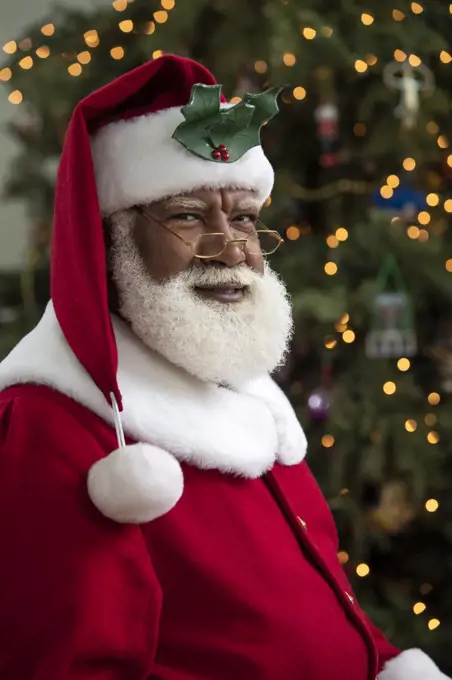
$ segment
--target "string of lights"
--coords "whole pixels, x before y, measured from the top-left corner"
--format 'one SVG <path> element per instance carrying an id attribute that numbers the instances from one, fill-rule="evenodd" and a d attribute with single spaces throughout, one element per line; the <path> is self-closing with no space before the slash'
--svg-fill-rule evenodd
<path id="1" fill-rule="evenodd" d="M 378 188 L 382 198 L 389 201 L 394 195 L 394 191 L 401 185 L 399 175 L 391 174 L 386 179 L 385 183 L 381 185 L 375 182 L 355 181 L 347 179 L 342 179 L 316 189 L 310 189 L 300 186 L 295 187 L 292 192 L 294 197 L 311 202 L 328 200 L 340 194 L 350 193 L 357 195 L 367 195 Z M 430 238 L 430 234 L 425 227 L 432 223 L 432 214 L 427 210 L 421 210 L 411 222 L 417 221 L 420 226 L 409 224 L 406 228 L 406 234 L 408 238 L 422 242 L 427 242 Z M 452 213 L 452 198 L 441 198 L 438 193 L 430 192 L 425 195 L 425 201 L 430 208 L 442 208 L 445 213 Z M 292 224 L 286 231 L 287 240 L 296 241 L 306 233 L 311 233 L 310 229 L 305 229 Z M 329 235 L 326 240 L 329 248 L 334 249 L 338 247 L 341 240 L 346 240 L 347 231 L 342 228 L 335 234 Z M 407 172 L 413 171 L 417 165 L 414 158 L 408 157 L 402 160 L 402 168 Z M 339 270 L 335 262 L 328 262 L 325 266 L 325 272 L 329 275 L 334 275 Z M 445 263 L 446 270 L 452 272 L 452 261 L 448 258 Z M 452 168 L 452 153 L 447 158 L 447 165 Z M 443 230 L 443 225 L 439 223 L 436 233 L 440 234 Z M 396 217 L 391 220 L 395 224 L 400 222 L 400 218 Z M 435 229 L 431 229 L 431 233 L 435 235 Z M 431 127 L 430 122 L 427 127 Z"/>
<path id="2" fill-rule="evenodd" d="M 343 342 L 354 342 L 355 334 L 349 327 L 350 316 L 346 314 L 335 324 L 335 329 L 342 334 Z M 354 568 L 356 575 L 360 578 L 367 578 L 371 572 L 371 566 L 364 562 L 359 562 Z M 430 498 L 423 503 L 425 511 L 431 514 L 437 512 L 441 506 L 436 498 Z M 397 384 L 393 381 L 385 381 L 382 386 L 383 393 L 390 398 L 397 393 Z M 336 444 L 335 436 L 325 433 L 321 438 L 321 446 L 327 449 L 333 449 Z M 426 433 L 426 438 L 429 444 L 434 445 L 440 443 L 440 434 L 436 431 L 431 429 Z M 410 370 L 412 364 L 408 358 L 403 357 L 397 360 L 397 367 L 399 371 L 406 372 Z M 436 392 L 430 392 L 427 397 L 428 405 L 434 407 L 439 405 L 441 400 L 440 394 Z M 427 606 L 424 602 L 418 601 L 412 605 L 412 612 L 417 616 L 426 612 Z M 407 433 L 415 433 L 418 428 L 418 422 L 414 419 L 409 419 L 405 421 L 404 427 Z M 425 415 L 424 422 L 428 428 L 434 427 L 438 420 L 437 415 L 431 412 Z M 324 345 L 327 349 L 332 350 L 337 346 L 337 338 L 330 335 L 325 338 Z M 338 553 L 339 562 L 344 566 L 350 562 L 350 556 L 348 552 L 341 549 Z M 440 626 L 441 622 L 437 617 L 427 619 L 427 627 L 431 632 Z M 423 595 L 427 595 L 434 588 L 429 584 L 422 584 L 418 591 Z M 339 496 L 349 496 L 349 489 L 342 489 Z M 343 337 L 350 332 L 349 340 Z"/>
<path id="3" fill-rule="evenodd" d="M 88 49 L 81 50 L 76 57 L 76 61 L 66 67 L 69 75 L 74 77 L 80 76 L 83 72 L 83 66 L 89 64 L 93 57 L 93 50 L 100 45 L 100 39 L 97 30 L 92 29 L 85 32 L 81 38 Z M 175 6 L 175 0 L 160 0 L 161 9 L 153 12 L 153 20 L 148 21 L 142 30 L 144 35 L 153 35 L 156 30 L 156 25 L 166 23 L 172 10 Z M 25 38 L 18 42 L 14 40 L 9 41 L 3 45 L 3 52 L 9 55 L 13 55 L 20 51 L 30 51 L 33 47 L 31 38 Z M 60 56 L 58 52 L 52 53 L 50 47 L 44 43 L 35 48 L 35 56 L 40 60 Z M 35 67 L 40 62 L 30 55 L 26 55 L 18 61 L 18 69 L 29 70 Z M 128 19 L 117 22 L 119 30 L 124 33 L 131 33 L 135 28 L 133 21 Z M 110 55 L 113 60 L 121 60 L 125 55 L 125 47 L 118 45 L 110 49 Z M 23 93 L 19 90 L 15 90 L 8 95 L 8 100 L 11 104 L 18 105 L 23 102 Z M 113 9 L 118 12 L 124 12 L 133 0 L 115 0 L 112 4 Z M 53 23 L 47 23 L 41 27 L 40 31 L 43 37 L 52 37 L 57 29 Z M 10 66 L 0 69 L 0 81 L 7 82 L 13 78 L 13 70 Z M 154 59 L 164 54 L 161 50 L 155 50 L 152 55 Z"/>
<path id="4" fill-rule="evenodd" d="M 327 200 L 340 193 L 349 193 L 364 194 L 376 189 L 374 183 L 358 182 L 343 180 L 314 191 L 301 187 L 297 189 L 297 196 L 306 200 Z M 356 336 L 354 331 L 349 328 L 349 315 L 345 314 L 335 326 L 336 331 L 342 334 L 342 340 L 346 343 L 354 342 Z M 394 190 L 401 184 L 398 175 L 390 175 L 379 189 L 382 198 L 390 200 L 393 196 Z M 342 227 L 333 234 L 327 237 L 327 243 L 330 248 L 337 248 L 347 238 L 348 232 Z M 417 68 L 421 63 L 420 58 L 413 54 L 408 55 L 401 50 L 395 50 L 394 59 L 400 62 L 407 60 L 412 67 Z M 427 241 L 429 236 L 427 231 L 411 224 L 407 229 L 407 237 Z M 381 386 L 385 395 L 389 397 L 397 393 L 397 382 L 387 380 Z M 366 578 L 372 571 L 367 563 L 358 563 L 355 568 L 357 577 Z M 425 510 L 431 514 L 439 510 L 439 502 L 432 497 L 425 502 Z M 335 446 L 335 437 L 330 434 L 324 434 L 321 439 L 322 446 L 329 449 Z M 430 429 L 425 436 L 429 444 L 436 445 L 440 440 L 439 432 Z M 431 222 L 431 214 L 425 210 L 416 215 L 420 225 L 425 226 Z M 427 206 L 434 207 L 440 205 L 440 197 L 435 193 L 429 193 L 426 197 Z M 408 358 L 402 357 L 397 362 L 397 368 L 402 372 L 410 371 L 411 363 Z M 407 433 L 414 433 L 418 428 L 418 422 L 412 418 L 405 421 L 405 429 Z M 412 157 L 403 160 L 403 169 L 407 172 L 414 170 L 417 162 Z M 292 225 L 287 231 L 287 236 L 291 241 L 300 238 L 301 231 Z M 337 337 L 329 335 L 325 338 L 324 346 L 332 351 L 337 345 Z M 358 72 L 365 72 L 370 64 L 368 59 L 355 61 L 355 67 Z M 434 427 L 437 421 L 437 415 L 428 412 L 424 420 L 426 427 Z M 441 398 L 438 392 L 431 392 L 427 399 L 430 406 L 439 405 Z M 414 615 L 419 615 L 425 612 L 428 607 L 422 602 L 416 602 L 413 606 Z M 338 270 L 336 262 L 326 262 L 325 273 L 333 276 Z M 430 617 L 426 623 L 431 632 L 440 626 L 440 619 Z M 438 148 L 447 149 L 450 143 L 442 134 L 437 137 Z M 364 25 L 369 26 L 373 24 L 374 16 L 363 12 L 361 19 Z M 340 550 L 338 554 L 339 561 L 344 565 L 348 563 L 350 558 L 346 551 Z M 448 52 L 442 50 L 439 59 L 446 64 L 451 63 L 452 57 Z M 424 11 L 421 3 L 413 2 L 410 10 L 417 15 Z M 452 213 L 452 199 L 446 198 L 443 203 L 445 213 Z M 406 15 L 399 10 L 393 10 L 393 20 L 402 21 Z M 426 127 L 433 135 L 439 132 L 437 124 L 432 122 Z M 421 594 L 427 594 L 433 587 L 429 584 L 423 584 L 420 589 Z M 446 270 L 452 273 L 452 260 L 448 259 L 445 263 Z M 452 168 L 452 154 L 447 159 L 447 165 Z M 285 55 L 285 65 L 291 65 L 291 60 Z M 448 9 L 452 14 L 452 3 Z M 427 238 L 420 238 L 424 233 Z"/>
<path id="5" fill-rule="evenodd" d="M 168 19 L 169 13 L 175 6 L 175 0 L 161 0 L 161 9 L 154 12 L 152 21 L 148 22 L 144 29 L 144 34 L 151 35 L 156 31 L 156 24 L 164 24 Z M 333 37 L 334 29 L 328 26 L 322 26 L 319 31 L 309 26 L 300 27 L 300 35 L 307 40 L 314 40 L 319 34 L 325 38 Z M 83 71 L 82 67 L 90 62 L 92 57 L 90 51 L 82 50 L 77 57 L 77 62 L 66 67 L 70 76 L 80 76 Z M 30 38 L 25 38 L 18 42 L 14 40 L 9 41 L 3 45 L 3 51 L 9 55 L 13 55 L 19 50 L 28 51 L 32 49 Z M 367 72 L 370 67 L 376 66 L 379 62 L 378 56 L 372 54 L 368 54 L 361 58 L 356 59 L 354 65 L 356 71 L 363 74 Z M 394 59 L 399 62 L 408 61 L 412 67 L 419 67 L 422 63 L 421 58 L 413 53 L 409 55 L 400 49 L 395 49 L 394 54 Z M 86 44 L 90 49 L 96 48 L 100 41 L 97 31 L 93 29 L 86 32 L 83 37 Z M 27 70 L 32 69 L 35 64 L 33 56 L 27 55 L 18 61 L 18 67 Z M 40 59 L 45 59 L 52 56 L 49 46 L 44 44 L 36 47 L 35 54 Z M 118 12 L 124 12 L 133 0 L 114 0 L 112 4 L 113 9 Z M 298 85 L 292 91 L 293 98 L 300 101 L 307 97 L 307 91 L 305 87 Z M 135 29 L 132 21 L 127 19 L 119 22 L 118 27 L 123 33 L 130 33 Z M 288 67 L 293 67 L 296 63 L 296 57 L 293 53 L 285 52 L 282 56 L 283 63 Z M 123 58 L 125 53 L 123 46 L 119 45 L 110 50 L 111 58 L 118 60 Z M 7 82 L 13 77 L 13 71 L 9 66 L 0 70 L 0 81 Z M 373 25 L 375 20 L 374 16 L 367 12 L 363 12 L 360 18 L 363 25 L 368 27 Z M 42 36 L 50 37 L 54 35 L 56 28 L 51 22 L 41 27 Z M 260 74 L 266 73 L 269 65 L 263 60 L 257 60 L 254 64 L 255 71 Z M 21 92 L 13 91 L 8 98 L 11 104 L 19 104 L 24 100 Z M 438 57 L 442 63 L 447 64 L 452 63 L 452 55 L 445 50 L 441 50 Z M 406 14 L 400 10 L 394 9 L 391 14 L 394 21 L 399 22 L 406 19 Z M 420 3 L 411 2 L 411 12 L 416 15 L 421 15 L 425 9 Z M 155 58 L 161 55 L 157 49 Z M 452 4 L 448 10 L 452 15 Z"/>

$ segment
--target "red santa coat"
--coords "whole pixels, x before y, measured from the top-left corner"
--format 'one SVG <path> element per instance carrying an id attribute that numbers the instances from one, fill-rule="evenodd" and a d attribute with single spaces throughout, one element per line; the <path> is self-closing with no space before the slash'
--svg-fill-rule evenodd
<path id="1" fill-rule="evenodd" d="M 337 536 L 330 512 L 305 462 L 305 438 L 285 397 L 268 377 L 241 393 L 202 384 L 145 349 L 121 322 L 114 322 L 119 358 L 118 378 L 124 401 L 124 425 L 129 441 L 144 441 L 177 457 L 183 466 L 185 486 L 181 499 L 170 512 L 144 525 L 118 524 L 101 515 L 90 500 L 85 486 L 88 470 L 117 446 L 109 405 L 64 340 L 51 305 L 37 328 L 20 343 L 0 368 L 0 576 L 0 679 L 9 680 L 296 680 L 374 680 L 378 673 L 381 680 L 440 680 L 445 677 L 419 649 L 400 653 L 377 632 L 356 602 L 337 558 Z"/>

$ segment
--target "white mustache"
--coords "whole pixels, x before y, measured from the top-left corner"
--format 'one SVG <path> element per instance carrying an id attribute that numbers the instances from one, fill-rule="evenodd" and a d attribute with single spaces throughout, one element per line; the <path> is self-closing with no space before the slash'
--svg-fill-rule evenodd
<path id="1" fill-rule="evenodd" d="M 232 270 L 225 268 L 212 268 L 202 270 L 194 268 L 186 272 L 182 275 L 187 286 L 194 287 L 228 286 L 235 287 L 248 287 L 253 285 L 257 281 L 262 279 L 261 275 L 246 267 L 239 268 Z"/>

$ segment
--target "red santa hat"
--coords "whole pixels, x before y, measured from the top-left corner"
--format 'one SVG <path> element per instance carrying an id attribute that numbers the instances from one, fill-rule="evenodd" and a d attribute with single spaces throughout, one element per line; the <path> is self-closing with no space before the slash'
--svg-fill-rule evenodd
<path id="1" fill-rule="evenodd" d="M 141 444 L 126 448 L 119 415 L 123 405 L 117 379 L 118 357 L 108 304 L 106 255 L 102 219 L 116 211 L 200 188 L 240 188 L 254 190 L 263 203 L 270 193 L 273 183 L 273 171 L 262 150 L 259 140 L 259 127 L 278 110 L 261 95 L 249 95 L 235 111 L 229 109 L 212 74 L 201 65 L 191 60 L 168 55 L 144 64 L 90 95 L 77 105 L 68 128 L 57 180 L 52 251 L 51 289 L 55 312 L 65 338 L 75 355 L 114 410 L 119 449 L 95 465 L 90 473 L 88 486 L 92 500 L 103 513 L 118 521 L 147 521 L 168 511 L 182 494 L 182 475 L 177 462 L 169 457 L 162 465 L 172 492 L 160 494 L 158 503 L 153 501 L 155 449 Z M 161 464 L 155 476 L 162 480 Z M 231 142 L 231 148 L 222 143 L 223 138 Z M 233 128 L 240 133 L 231 136 Z"/>
<path id="2" fill-rule="evenodd" d="M 212 86 L 215 82 L 210 74 L 201 66 L 187 60 L 173 57 L 164 57 L 155 62 L 160 69 L 152 78 L 152 103 L 138 112 L 128 110 L 125 116 L 102 127 L 92 138 L 91 145 L 100 209 L 103 216 L 134 205 L 148 203 L 170 196 L 195 190 L 201 187 L 216 188 L 228 187 L 254 190 L 263 204 L 270 193 L 273 185 L 273 170 L 260 145 L 254 146 L 234 162 L 230 162 L 229 150 L 220 142 L 221 148 L 208 147 L 205 152 L 218 163 L 206 162 L 206 158 L 186 149 L 173 135 L 175 131 L 185 121 L 181 108 L 189 103 L 191 86 L 198 83 Z M 211 102 L 215 105 L 215 98 L 219 98 L 219 87 L 209 93 Z M 205 95 L 200 103 L 206 105 Z"/>

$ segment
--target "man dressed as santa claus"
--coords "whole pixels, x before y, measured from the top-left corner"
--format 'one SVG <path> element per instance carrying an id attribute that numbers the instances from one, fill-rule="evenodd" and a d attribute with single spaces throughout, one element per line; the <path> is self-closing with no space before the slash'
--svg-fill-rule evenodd
<path id="1" fill-rule="evenodd" d="M 260 128 L 277 113 L 277 90 L 245 96 L 239 106 L 228 107 L 212 75 L 201 64 L 168 55 L 132 71 L 79 103 L 68 130 L 57 183 L 52 264 L 52 299 L 40 323 L 0 365 L 0 680 L 376 680 L 440 680 L 446 677 L 421 650 L 397 651 L 374 628 L 357 603 L 337 558 L 337 539 L 331 514 L 305 462 L 306 439 L 290 406 L 270 376 L 286 355 L 293 325 L 286 288 L 266 261 L 283 240 L 259 221 L 259 212 L 273 186 L 273 171 L 260 146 Z"/>

